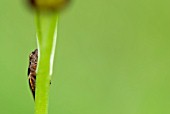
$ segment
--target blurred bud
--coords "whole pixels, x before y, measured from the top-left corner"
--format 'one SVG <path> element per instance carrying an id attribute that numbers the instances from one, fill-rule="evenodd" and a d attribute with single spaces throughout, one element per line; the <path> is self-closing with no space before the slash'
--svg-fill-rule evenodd
<path id="1" fill-rule="evenodd" d="M 36 9 L 43 10 L 54 10 L 58 11 L 62 9 L 67 6 L 70 1 L 71 0 L 29 0 L 31 5 L 32 6 Z"/>

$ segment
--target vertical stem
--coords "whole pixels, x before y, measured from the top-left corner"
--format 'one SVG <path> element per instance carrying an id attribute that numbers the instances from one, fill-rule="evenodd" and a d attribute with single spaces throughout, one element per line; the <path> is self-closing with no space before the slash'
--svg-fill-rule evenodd
<path id="1" fill-rule="evenodd" d="M 35 104 L 35 114 L 48 114 L 48 105 L 49 93 L 50 81 L 52 73 L 54 56 L 55 49 L 57 36 L 57 28 L 58 18 L 58 14 L 54 13 L 41 12 L 37 11 L 36 14 L 37 33 L 38 54 L 38 63 L 37 72 L 36 85 Z"/>

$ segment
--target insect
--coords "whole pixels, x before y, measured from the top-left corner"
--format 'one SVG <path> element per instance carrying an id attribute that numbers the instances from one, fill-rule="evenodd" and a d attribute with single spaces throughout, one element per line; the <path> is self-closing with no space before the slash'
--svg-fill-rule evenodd
<path id="1" fill-rule="evenodd" d="M 35 49 L 29 56 L 29 62 L 28 73 L 28 77 L 30 89 L 32 91 L 33 97 L 35 100 L 35 95 L 36 81 L 36 72 L 38 61 L 38 49 Z M 51 85 L 51 81 L 50 79 L 50 83 Z"/>
<path id="2" fill-rule="evenodd" d="M 65 7 L 70 1 L 71 0 L 44 0 L 46 1 L 42 0 L 29 0 L 31 5 L 36 8 L 39 9 L 46 9 L 55 10 L 59 10 Z"/>
<path id="3" fill-rule="evenodd" d="M 28 73 L 29 85 L 33 95 L 34 100 L 35 98 L 35 94 L 36 80 L 36 71 L 38 59 L 38 49 L 35 49 L 29 56 L 29 62 Z"/>

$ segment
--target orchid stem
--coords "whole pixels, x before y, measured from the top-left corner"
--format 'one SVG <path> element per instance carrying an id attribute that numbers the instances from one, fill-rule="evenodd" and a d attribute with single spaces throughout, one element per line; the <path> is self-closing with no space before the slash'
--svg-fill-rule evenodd
<path id="1" fill-rule="evenodd" d="M 35 104 L 35 114 L 48 114 L 48 103 L 49 97 L 50 81 L 52 73 L 53 68 L 54 56 L 56 44 L 57 36 L 57 30 L 58 18 L 58 14 L 54 13 L 50 13 L 38 11 L 36 11 L 36 18 L 37 32 L 37 36 L 38 54 L 38 63 L 37 72 L 36 85 Z"/>

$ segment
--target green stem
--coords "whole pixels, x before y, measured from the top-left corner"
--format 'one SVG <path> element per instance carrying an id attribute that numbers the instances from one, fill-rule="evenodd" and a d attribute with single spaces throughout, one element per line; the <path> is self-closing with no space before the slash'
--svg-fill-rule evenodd
<path id="1" fill-rule="evenodd" d="M 57 36 L 57 30 L 58 18 L 58 14 L 54 13 L 41 12 L 37 11 L 36 14 L 37 33 L 38 52 L 38 63 L 37 72 L 36 85 L 35 104 L 35 114 L 48 114 L 48 107 L 49 91 L 50 81 L 52 73 L 54 56 L 56 42 Z"/>

